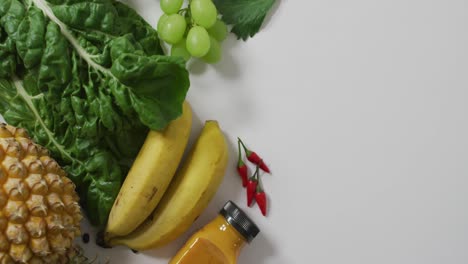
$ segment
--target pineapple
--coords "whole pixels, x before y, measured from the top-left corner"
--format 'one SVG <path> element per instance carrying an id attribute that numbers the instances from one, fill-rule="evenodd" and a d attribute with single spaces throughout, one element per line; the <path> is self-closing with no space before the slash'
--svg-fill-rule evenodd
<path id="1" fill-rule="evenodd" d="M 80 223 L 82 216 L 78 202 L 78 197 L 75 191 L 75 186 L 55 160 L 50 157 L 46 149 L 34 143 L 28 136 L 25 130 L 4 124 L 0 124 L 0 251 L 0 263 L 67 263 L 77 254 L 73 244 L 74 238 L 80 235 Z"/>

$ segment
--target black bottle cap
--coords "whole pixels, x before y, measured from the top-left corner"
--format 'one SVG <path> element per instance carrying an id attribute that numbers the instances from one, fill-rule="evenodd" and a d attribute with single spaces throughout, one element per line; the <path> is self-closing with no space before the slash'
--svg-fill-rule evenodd
<path id="1" fill-rule="evenodd" d="M 232 201 L 228 201 L 221 210 L 220 213 L 226 220 L 230 224 L 246 239 L 246 241 L 250 243 L 258 234 L 260 231 L 254 222 Z"/>

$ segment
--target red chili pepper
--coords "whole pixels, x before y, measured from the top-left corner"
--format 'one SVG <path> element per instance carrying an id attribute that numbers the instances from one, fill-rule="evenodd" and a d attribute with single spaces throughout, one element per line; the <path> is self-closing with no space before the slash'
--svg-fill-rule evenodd
<path id="1" fill-rule="evenodd" d="M 256 171 L 249 179 L 247 185 L 247 205 L 250 207 L 253 203 L 255 196 L 257 188 L 258 182 L 258 166 L 256 170 Z"/>
<path id="2" fill-rule="evenodd" d="M 257 191 L 255 194 L 255 199 L 257 202 L 258 206 L 262 212 L 262 215 L 266 216 L 267 203 L 265 191 L 260 187 L 260 184 L 257 184 Z"/>
<path id="3" fill-rule="evenodd" d="M 270 173 L 270 169 L 268 167 L 264 162 L 262 158 L 255 152 L 248 149 L 244 144 L 240 138 L 238 138 L 238 140 L 244 149 L 246 153 L 247 159 L 254 164 L 258 165 L 262 170 L 268 173 Z"/>
<path id="4" fill-rule="evenodd" d="M 242 159 L 240 144 L 238 142 L 238 150 L 239 154 L 237 168 L 238 173 L 242 180 L 242 183 L 243 187 L 246 187 L 248 182 L 248 168 L 247 166 Z"/>
<path id="5" fill-rule="evenodd" d="M 246 151 L 247 156 L 248 160 L 257 165 L 264 171 L 268 173 L 270 173 L 270 171 L 269 169 L 262 159 L 254 152 L 250 151 Z"/>
<path id="6" fill-rule="evenodd" d="M 238 166 L 237 169 L 238 173 L 240 176 L 242 180 L 242 186 L 245 187 L 247 186 L 248 178 L 248 169 L 245 163 L 241 161 Z"/>

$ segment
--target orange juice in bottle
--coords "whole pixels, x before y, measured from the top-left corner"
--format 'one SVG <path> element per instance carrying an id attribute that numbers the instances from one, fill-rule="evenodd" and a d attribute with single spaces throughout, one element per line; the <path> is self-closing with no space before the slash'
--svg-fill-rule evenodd
<path id="1" fill-rule="evenodd" d="M 259 232 L 259 228 L 255 224 L 234 202 L 229 201 L 224 206 L 217 217 L 200 230 L 194 234 L 170 261 L 169 264 L 235 264 L 241 250 L 245 244 L 251 242 Z"/>

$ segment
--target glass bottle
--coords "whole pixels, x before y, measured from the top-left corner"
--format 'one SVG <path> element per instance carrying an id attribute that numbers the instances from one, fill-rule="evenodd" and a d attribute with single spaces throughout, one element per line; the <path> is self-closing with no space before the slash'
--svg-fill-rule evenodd
<path id="1" fill-rule="evenodd" d="M 170 261 L 169 264 L 235 264 L 242 248 L 246 243 L 250 243 L 257 235 L 260 231 L 253 221 L 232 201 L 228 201 L 222 209 L 217 217 L 193 235 L 179 251 Z"/>

